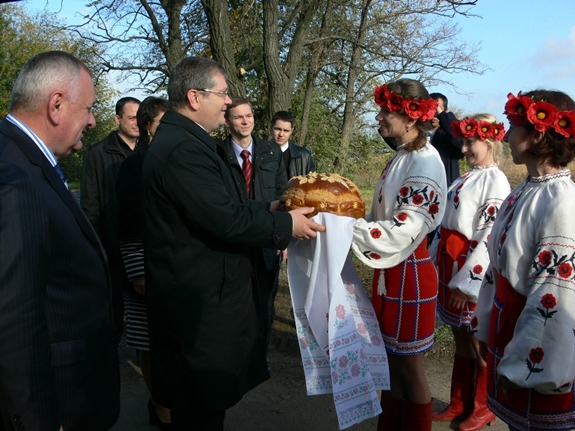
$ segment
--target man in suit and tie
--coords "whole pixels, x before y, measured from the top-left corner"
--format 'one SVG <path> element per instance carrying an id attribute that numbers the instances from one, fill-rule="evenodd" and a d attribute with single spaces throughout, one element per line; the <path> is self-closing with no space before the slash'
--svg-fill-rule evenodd
<path id="1" fill-rule="evenodd" d="M 238 402 L 245 393 L 268 378 L 263 333 L 257 315 L 258 301 L 255 294 L 254 248 L 286 248 L 291 235 L 301 240 L 310 238 L 326 228 L 305 217 L 313 208 L 300 208 L 289 213 L 270 211 L 270 204 L 249 199 L 241 194 L 232 176 L 224 154 L 209 134 L 223 124 L 226 110 L 230 102 L 225 70 L 220 64 L 207 58 L 189 57 L 181 61 L 172 71 L 168 86 L 168 94 L 171 107 L 164 115 L 146 157 L 142 171 L 145 230 L 144 236 L 146 284 L 150 337 L 153 399 L 170 408 L 173 431 L 223 431 L 225 411 Z"/>
<path id="2" fill-rule="evenodd" d="M 0 123 L 0 290 L 0 396 L 4 421 L 16 430 L 53 431 L 101 431 L 111 428 L 119 416 L 119 378 L 106 258 L 95 232 L 67 187 L 64 176 L 57 162 L 82 146 L 81 139 L 88 129 L 96 126 L 92 108 L 96 100 L 93 82 L 87 67 L 72 55 L 57 50 L 36 55 L 23 67 L 13 88 L 9 115 Z"/>
<path id="3" fill-rule="evenodd" d="M 247 99 L 235 96 L 225 112 L 225 122 L 230 133 L 227 138 L 218 142 L 224 150 L 233 177 L 244 200 L 249 199 L 266 202 L 271 202 L 280 198 L 285 189 L 286 181 L 286 175 L 281 150 L 276 143 L 265 141 L 252 134 L 254 127 L 254 120 L 253 107 Z M 268 341 L 274 316 L 274 302 L 277 292 L 280 255 L 278 249 L 263 248 L 257 253 L 256 260 L 258 279 L 258 291 L 262 302 L 261 311 L 265 329 L 266 345 Z"/>

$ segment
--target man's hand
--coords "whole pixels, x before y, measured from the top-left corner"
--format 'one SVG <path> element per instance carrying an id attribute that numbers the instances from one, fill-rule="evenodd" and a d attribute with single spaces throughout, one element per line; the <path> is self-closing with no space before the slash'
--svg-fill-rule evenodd
<path id="1" fill-rule="evenodd" d="M 276 201 L 272 201 L 270 205 L 270 211 L 279 211 L 280 207 L 280 200 L 274 200 Z"/>
<path id="2" fill-rule="evenodd" d="M 310 213 L 314 211 L 314 208 L 309 207 L 295 209 L 289 212 L 292 217 L 294 224 L 292 235 L 295 239 L 302 240 L 313 238 L 315 238 L 317 234 L 316 232 L 325 232 L 325 227 L 308 219 L 305 215 Z"/>
<path id="3" fill-rule="evenodd" d="M 133 286 L 136 293 L 140 295 L 145 295 L 145 280 L 144 276 L 139 278 L 133 280 Z"/>

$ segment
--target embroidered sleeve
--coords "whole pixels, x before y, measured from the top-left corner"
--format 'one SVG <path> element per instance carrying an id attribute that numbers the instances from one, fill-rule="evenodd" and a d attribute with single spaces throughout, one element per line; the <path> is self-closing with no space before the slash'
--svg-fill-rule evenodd
<path id="1" fill-rule="evenodd" d="M 352 248 L 355 253 L 364 264 L 376 268 L 386 268 L 393 267 L 407 258 L 431 230 L 439 224 L 443 215 L 445 199 L 439 183 L 430 176 L 414 175 L 408 175 L 402 184 L 396 197 L 391 217 L 387 220 L 377 220 L 370 222 L 363 219 L 358 220 L 354 226 L 354 236 Z"/>
<path id="2" fill-rule="evenodd" d="M 503 190 L 504 196 L 500 197 L 489 197 L 481 204 L 477 210 L 474 225 L 473 234 L 470 240 L 466 261 L 459 270 L 452 278 L 449 284 L 449 288 L 459 288 L 464 294 L 470 298 L 472 302 L 476 302 L 482 281 L 489 263 L 489 258 L 487 248 L 487 243 L 489 239 L 492 227 L 499 210 L 500 205 L 509 191 L 509 187 L 507 187 L 507 191 Z"/>
<path id="3" fill-rule="evenodd" d="M 575 298 L 575 225 L 569 222 L 575 212 L 575 192 L 568 195 L 551 196 L 547 205 L 537 205 L 541 210 L 535 217 L 533 228 L 537 239 L 535 251 L 530 258 L 530 267 L 518 268 L 520 272 L 524 271 L 527 289 L 526 304 L 519 317 L 512 339 L 505 348 L 504 354 L 497 371 L 519 386 L 533 388 L 542 393 L 555 393 L 568 392 L 575 377 Z"/>

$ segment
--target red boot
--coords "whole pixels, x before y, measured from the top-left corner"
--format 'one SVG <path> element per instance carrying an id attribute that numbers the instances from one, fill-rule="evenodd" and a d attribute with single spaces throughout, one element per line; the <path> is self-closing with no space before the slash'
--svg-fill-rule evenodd
<path id="1" fill-rule="evenodd" d="M 481 429 L 486 425 L 490 425 L 495 423 L 496 417 L 494 413 L 487 407 L 487 398 L 486 385 L 487 369 L 483 366 L 477 366 L 477 377 L 474 401 L 474 408 L 469 417 L 468 417 L 459 425 L 458 429 L 461 431 L 477 431 Z"/>
<path id="2" fill-rule="evenodd" d="M 401 431 L 402 401 L 392 397 L 390 391 L 381 391 L 381 401 L 382 413 L 379 415 L 377 427 L 377 431 Z"/>
<path id="3" fill-rule="evenodd" d="M 468 358 L 455 354 L 452 374 L 450 403 L 443 411 L 431 414 L 434 421 L 451 421 L 459 416 L 468 415 L 473 411 L 473 397 L 476 363 L 475 358 Z"/>
<path id="4" fill-rule="evenodd" d="M 432 420 L 431 418 L 433 406 L 433 400 L 432 400 L 425 404 L 416 404 L 405 401 L 402 401 L 402 408 L 401 431 L 432 431 Z"/>

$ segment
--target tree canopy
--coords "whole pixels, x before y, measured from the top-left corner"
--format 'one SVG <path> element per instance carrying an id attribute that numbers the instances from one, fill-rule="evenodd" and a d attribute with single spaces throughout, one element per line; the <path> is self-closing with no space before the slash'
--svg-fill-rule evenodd
<path id="1" fill-rule="evenodd" d="M 89 131 L 84 138 L 83 142 L 93 143 L 99 140 L 114 128 L 112 100 L 116 93 L 111 87 L 105 77 L 101 76 L 101 68 L 98 61 L 102 53 L 103 48 L 85 41 L 68 31 L 62 31 L 64 24 L 53 14 L 42 12 L 35 15 L 28 14 L 21 4 L 8 4 L 0 6 L 0 116 L 3 117 L 8 113 L 12 88 L 20 70 L 29 59 L 38 53 L 50 50 L 60 50 L 68 52 L 76 56 L 88 66 L 96 78 L 96 90 L 98 101 L 94 107 L 94 113 L 97 123 L 97 127 Z M 78 181 L 82 162 L 82 153 L 72 155 L 61 163 L 69 181 Z"/>

